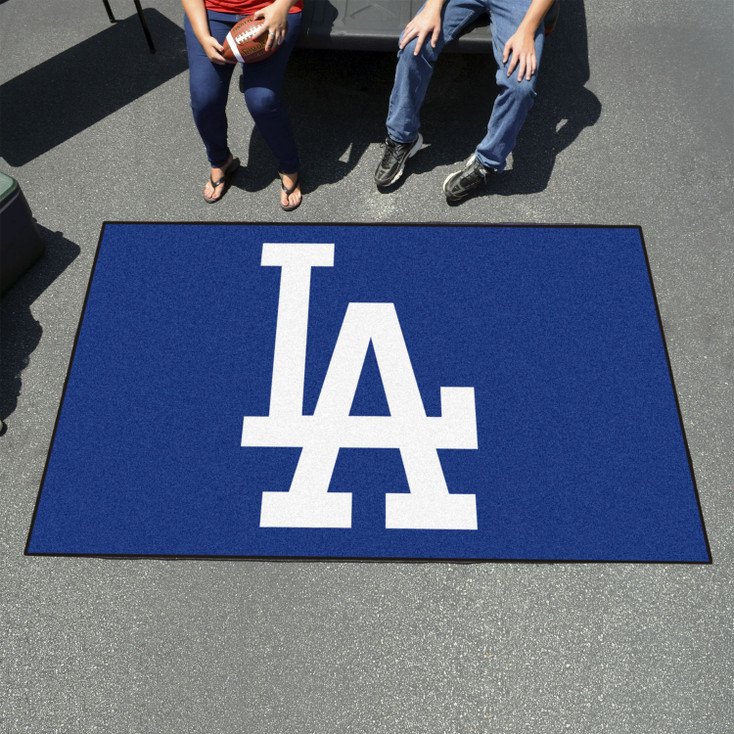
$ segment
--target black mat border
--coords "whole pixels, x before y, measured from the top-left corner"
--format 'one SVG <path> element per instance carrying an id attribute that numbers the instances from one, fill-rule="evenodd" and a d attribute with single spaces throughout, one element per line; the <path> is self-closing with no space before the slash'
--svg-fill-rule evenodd
<path id="1" fill-rule="evenodd" d="M 59 557 L 90 558 L 110 560 L 195 560 L 218 561 L 366 563 L 444 563 L 465 564 L 492 563 L 532 565 L 566 564 L 581 565 L 616 564 L 689 566 L 713 566 L 713 559 L 692 460 L 666 340 L 646 242 L 640 225 L 553 224 L 529 223 L 476 223 L 408 222 L 365 223 L 353 222 L 325 222 L 159 221 L 109 220 L 102 223 L 82 309 L 67 370 L 58 410 L 23 555 L 35 557 Z M 305 556 L 253 556 L 142 554 L 53 553 L 29 552 L 29 546 L 54 443 L 71 371 L 85 314 L 106 225 L 195 226 L 256 226 L 301 227 L 416 227 L 505 229 L 512 228 L 535 229 L 619 229 L 636 230 L 640 237 L 671 384 L 673 390 L 681 433 L 684 443 L 708 557 L 708 561 L 695 561 L 568 559 L 442 558 Z"/>

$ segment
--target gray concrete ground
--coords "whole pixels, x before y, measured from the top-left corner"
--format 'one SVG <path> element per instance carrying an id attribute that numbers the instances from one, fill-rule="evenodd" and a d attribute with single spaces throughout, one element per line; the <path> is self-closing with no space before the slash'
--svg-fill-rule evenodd
<path id="1" fill-rule="evenodd" d="M 207 166 L 188 109 L 181 5 L 175 0 L 144 3 L 159 53 L 149 54 L 131 2 L 112 0 L 121 23 L 110 27 L 101 2 L 10 0 L 0 4 L 2 170 L 18 179 L 47 242 L 45 258 L 2 299 L 2 415 L 9 428 L 1 439 L 0 731 L 43 733 L 433 733 L 476 732 L 694 734 L 733 731 L 732 644 L 734 546 L 734 353 L 732 152 L 734 11 L 729 0 L 682 4 L 668 0 L 567 1 L 543 62 L 539 100 L 519 140 L 512 166 L 492 194 L 449 208 L 439 190 L 444 177 L 469 153 L 485 125 L 492 94 L 492 61 L 482 55 L 441 59 L 424 113 L 426 148 L 414 160 L 413 173 L 389 195 L 372 187 L 394 61 L 390 54 L 298 51 L 290 64 L 286 90 L 304 160 L 305 203 L 291 216 L 279 211 L 275 165 L 244 111 L 232 114 L 232 141 L 247 168 L 222 203 L 209 207 L 200 199 Z M 23 551 L 57 412 L 101 225 L 104 220 L 360 222 L 499 222 L 640 224 L 644 232 L 714 561 L 711 566 L 615 565 L 289 563 L 24 558 Z"/>

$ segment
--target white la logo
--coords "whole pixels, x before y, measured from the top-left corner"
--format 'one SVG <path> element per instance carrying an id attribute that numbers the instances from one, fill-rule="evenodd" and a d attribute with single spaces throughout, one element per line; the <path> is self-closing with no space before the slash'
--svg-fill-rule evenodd
<path id="1" fill-rule="evenodd" d="M 263 244 L 261 266 L 281 267 L 281 275 L 269 416 L 244 418 L 241 446 L 257 447 L 303 447 L 289 492 L 263 491 L 260 527 L 351 528 L 351 492 L 327 492 L 340 448 L 399 448 L 405 470 L 410 493 L 386 493 L 386 529 L 477 529 L 475 494 L 449 494 L 436 449 L 477 449 L 477 437 L 473 387 L 441 387 L 441 417 L 427 417 L 393 303 L 349 303 L 313 415 L 302 415 L 311 267 L 333 267 L 334 244 Z M 349 416 L 370 341 L 375 353 L 390 413 L 386 416 Z"/>

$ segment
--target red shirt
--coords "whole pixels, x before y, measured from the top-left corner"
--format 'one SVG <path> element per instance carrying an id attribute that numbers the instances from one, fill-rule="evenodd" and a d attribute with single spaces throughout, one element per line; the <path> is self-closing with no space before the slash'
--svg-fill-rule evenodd
<path id="1" fill-rule="evenodd" d="M 218 12 L 231 13 L 250 15 L 266 7 L 272 3 L 272 0 L 205 0 L 205 7 L 210 10 Z M 303 8 L 303 0 L 299 0 L 290 8 L 289 13 L 294 13 L 301 12 Z"/>

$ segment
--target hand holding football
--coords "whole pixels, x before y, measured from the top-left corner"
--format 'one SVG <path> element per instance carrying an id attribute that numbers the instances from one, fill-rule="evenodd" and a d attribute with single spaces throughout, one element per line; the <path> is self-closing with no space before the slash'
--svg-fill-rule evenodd
<path id="1" fill-rule="evenodd" d="M 266 50 L 267 36 L 264 19 L 249 16 L 232 27 L 223 44 L 224 48 L 222 54 L 226 60 L 232 63 L 253 63 L 261 61 L 272 55 L 278 49 L 277 45 L 273 44 L 270 49 Z"/>

